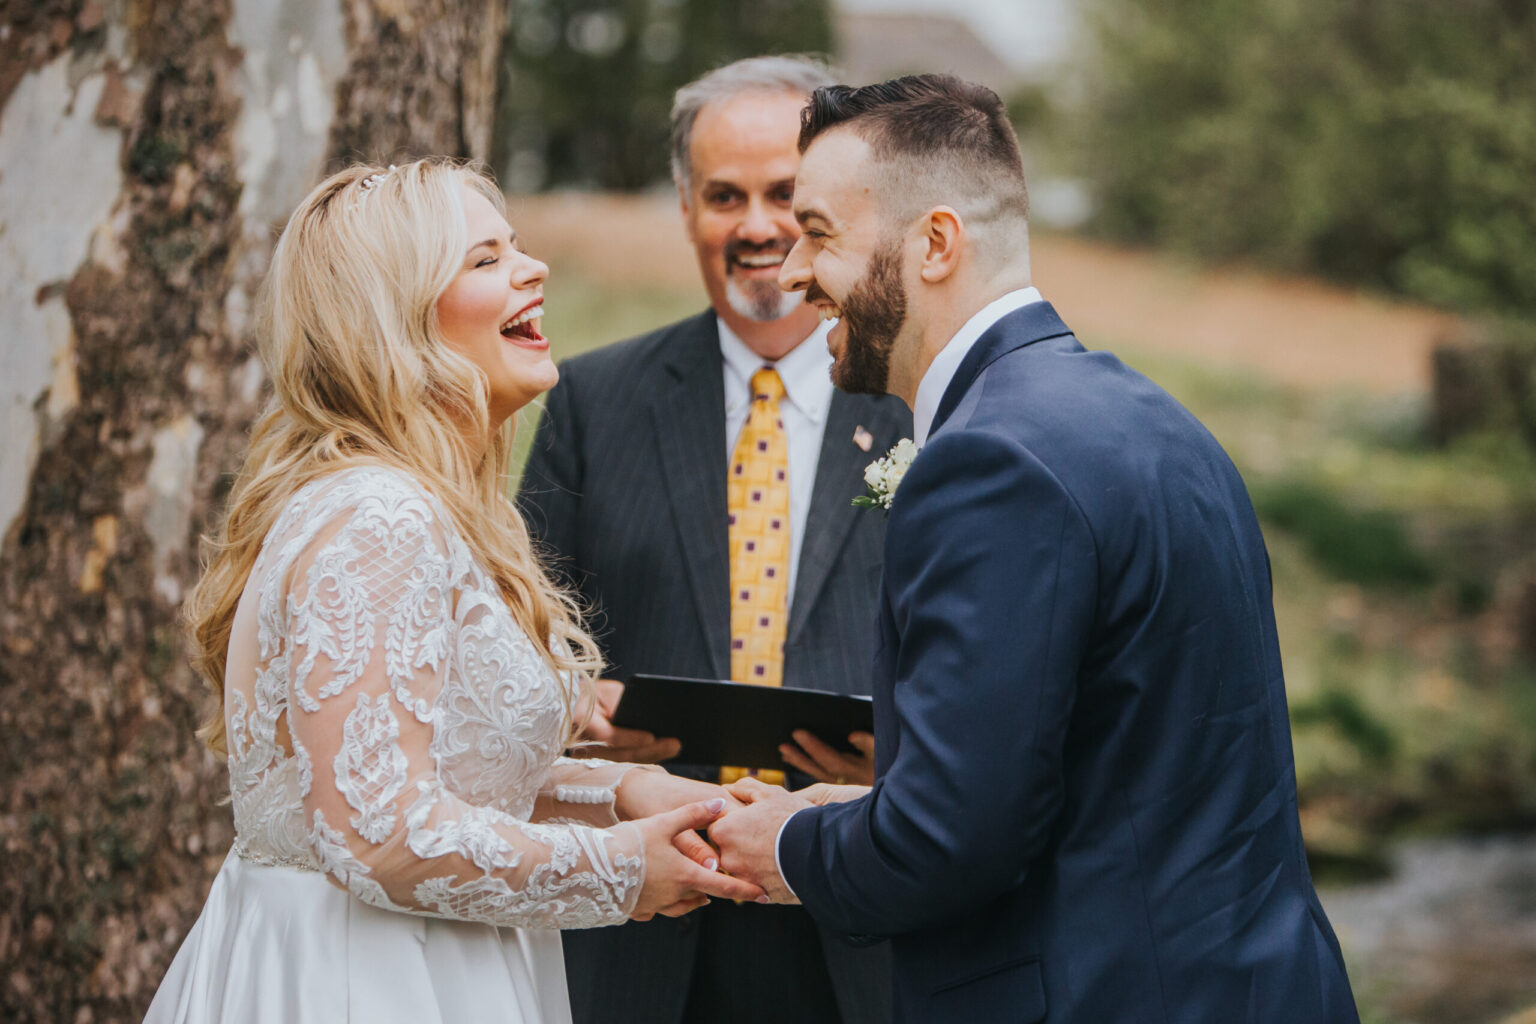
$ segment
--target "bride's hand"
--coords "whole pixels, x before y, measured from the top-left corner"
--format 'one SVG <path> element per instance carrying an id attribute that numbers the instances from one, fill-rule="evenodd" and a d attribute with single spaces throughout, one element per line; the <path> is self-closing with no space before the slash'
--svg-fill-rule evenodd
<path id="1" fill-rule="evenodd" d="M 833 803 L 846 802 L 859 799 L 870 793 L 870 787 L 861 785 L 835 785 L 824 783 L 817 783 L 797 791 L 796 795 L 816 805 L 825 805 Z"/>
<path id="2" fill-rule="evenodd" d="M 740 802 L 720 786 L 659 771 L 626 772 L 615 793 L 615 811 L 620 820 L 632 820 L 647 817 L 668 811 L 687 803 L 720 799 L 724 801 L 723 813 L 740 806 Z M 694 831 L 683 831 L 676 834 L 673 844 L 679 851 L 712 872 L 718 864 L 717 854 L 704 838 Z"/>
<path id="3" fill-rule="evenodd" d="M 633 823 L 642 835 L 645 861 L 644 883 L 631 917 L 636 920 L 649 920 L 655 915 L 680 916 L 709 902 L 709 897 L 766 902 L 766 893 L 756 885 L 704 867 L 679 851 L 676 845 L 677 837 L 687 834 L 697 839 L 696 830 L 705 828 L 725 811 L 725 800 L 718 797 L 710 801 L 691 803 L 666 812 L 639 819 Z"/>

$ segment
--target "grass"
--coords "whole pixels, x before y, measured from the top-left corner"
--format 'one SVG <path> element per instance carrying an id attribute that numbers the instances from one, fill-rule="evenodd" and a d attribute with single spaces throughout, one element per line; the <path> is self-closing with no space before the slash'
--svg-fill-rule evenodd
<path id="1" fill-rule="evenodd" d="M 682 291 L 636 286 L 620 287 L 588 277 L 576 268 L 553 263 L 543 326 L 557 361 L 655 328 L 701 311 L 708 303 L 702 289 Z"/>

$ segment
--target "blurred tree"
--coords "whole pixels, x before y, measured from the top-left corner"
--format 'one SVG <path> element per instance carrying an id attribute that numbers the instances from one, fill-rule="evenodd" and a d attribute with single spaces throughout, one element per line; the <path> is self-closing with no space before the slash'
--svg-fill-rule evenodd
<path id="1" fill-rule="evenodd" d="M 1099 231 L 1125 240 L 1169 245 L 1211 258 L 1248 258 L 1382 287 L 1450 308 L 1536 314 L 1536 101 L 1536 4 L 1523 0 L 1356 0 L 1094 0 L 1092 22 L 1099 49 L 1097 94 L 1087 111 L 1083 171 L 1097 185 Z"/>
<path id="2" fill-rule="evenodd" d="M 502 81 L 496 127 L 495 167 L 508 191 L 527 192 L 546 187 L 639 188 L 667 179 L 668 118 L 673 91 L 706 70 L 742 57 L 775 52 L 829 52 L 832 46 L 829 0 L 514 0 L 502 64 Z"/>
<path id="3" fill-rule="evenodd" d="M 6 4 L 0 43 L 0 241 L 8 267 L 0 288 L 0 398 L 6 442 L 0 464 L 0 835 L 5 854 L 0 890 L 0 1021 L 137 1021 L 199 908 L 231 838 L 225 770 L 192 734 L 209 707 L 204 683 L 190 671 L 177 606 L 197 571 L 196 540 L 215 517 L 262 393 L 262 374 L 248 341 L 247 312 L 277 226 L 328 165 L 360 155 L 486 154 L 505 4 L 420 0 L 161 0 L 36 0 Z"/>

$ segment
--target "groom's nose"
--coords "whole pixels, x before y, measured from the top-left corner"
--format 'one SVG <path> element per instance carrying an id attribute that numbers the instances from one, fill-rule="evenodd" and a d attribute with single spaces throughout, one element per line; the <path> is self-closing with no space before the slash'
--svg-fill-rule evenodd
<path id="1" fill-rule="evenodd" d="M 807 255 L 802 235 L 794 244 L 781 265 L 778 279 L 781 289 L 791 292 L 805 289 L 813 278 L 810 269 L 810 261 Z"/>

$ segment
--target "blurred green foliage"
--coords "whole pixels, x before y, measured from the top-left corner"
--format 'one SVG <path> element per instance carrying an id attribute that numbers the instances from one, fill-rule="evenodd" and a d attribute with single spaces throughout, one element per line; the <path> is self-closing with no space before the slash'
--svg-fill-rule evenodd
<path id="1" fill-rule="evenodd" d="M 1093 0 L 1090 22 L 1100 53 L 1084 124 L 1082 172 L 1094 183 L 1099 199 L 1095 228 L 1121 240 L 1172 246 L 1209 258 L 1243 258 L 1377 286 L 1448 308 L 1536 315 L 1536 22 L 1536 2 L 1518 0 Z"/>
<path id="2" fill-rule="evenodd" d="M 1334 579 L 1370 586 L 1424 586 L 1435 578 L 1431 567 L 1409 538 L 1401 516 L 1385 509 L 1361 509 L 1350 504 L 1336 490 L 1307 478 L 1287 477 L 1275 479 L 1255 479 L 1249 484 L 1250 495 L 1260 518 L 1300 538 L 1314 562 Z"/>
<path id="3" fill-rule="evenodd" d="M 1373 767 L 1389 765 L 1398 748 L 1398 740 L 1391 727 L 1368 710 L 1360 697 L 1349 689 L 1336 684 L 1325 687 L 1316 694 L 1295 702 L 1291 708 L 1291 722 L 1298 727 L 1322 724 L 1333 726 Z"/>
<path id="4" fill-rule="evenodd" d="M 513 0 L 501 71 L 493 163 L 510 191 L 531 191 L 546 187 L 640 188 L 668 179 L 668 118 L 674 90 L 708 70 L 742 57 L 771 53 L 800 52 L 828 53 L 833 47 L 829 0 Z"/>

